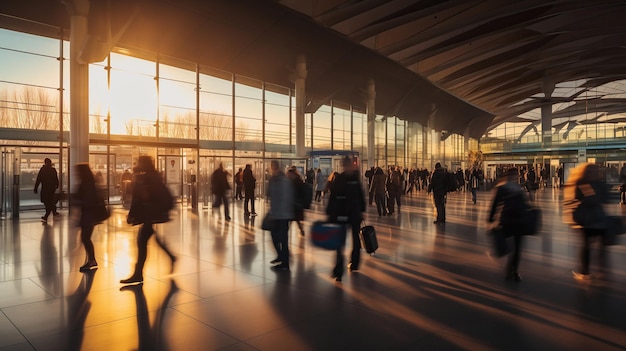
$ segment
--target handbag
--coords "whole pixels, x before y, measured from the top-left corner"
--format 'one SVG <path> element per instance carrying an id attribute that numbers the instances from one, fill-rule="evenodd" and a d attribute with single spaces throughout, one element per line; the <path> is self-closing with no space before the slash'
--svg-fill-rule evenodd
<path id="1" fill-rule="evenodd" d="M 607 246 L 616 245 L 617 243 L 617 235 L 624 234 L 626 230 L 622 218 L 618 216 L 607 216 L 606 221 L 607 223 L 607 227 L 604 233 L 602 240 L 603 245 Z"/>
<path id="2" fill-rule="evenodd" d="M 541 225 L 541 210 L 535 207 L 531 207 L 524 212 L 524 223 L 525 235 L 533 235 L 537 234 Z"/>
<path id="3" fill-rule="evenodd" d="M 110 212 L 106 205 L 102 204 L 97 206 L 96 206 L 94 210 L 94 219 L 97 224 L 106 220 L 110 217 Z"/>
<path id="4" fill-rule="evenodd" d="M 502 257 L 506 255 L 510 252 L 510 248 L 507 241 L 506 234 L 503 227 L 498 226 L 493 228 L 489 232 L 489 236 L 492 237 L 494 252 L 497 257 Z"/>
<path id="5" fill-rule="evenodd" d="M 267 213 L 264 217 L 262 221 L 261 228 L 262 230 L 273 231 L 276 227 L 276 220 L 271 217 L 269 213 Z"/>

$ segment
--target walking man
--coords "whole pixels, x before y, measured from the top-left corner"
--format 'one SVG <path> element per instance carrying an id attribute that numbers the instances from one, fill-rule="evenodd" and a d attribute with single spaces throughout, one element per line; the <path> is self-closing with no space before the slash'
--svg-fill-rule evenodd
<path id="1" fill-rule="evenodd" d="M 256 184 L 256 179 L 253 174 L 251 167 L 251 164 L 247 164 L 243 172 L 244 200 L 244 216 L 256 216 L 255 207 L 254 193 Z M 251 203 L 251 212 L 249 209 L 249 203 Z"/>
<path id="2" fill-rule="evenodd" d="M 42 165 L 37 176 L 34 188 L 34 193 L 37 194 L 39 185 L 41 184 L 41 190 L 40 197 L 41 201 L 45 206 L 45 215 L 41 217 L 42 222 L 47 222 L 48 217 L 51 213 L 55 216 L 59 215 L 56 209 L 56 205 L 55 192 L 59 185 L 58 175 L 56 170 L 52 165 L 51 159 L 45 158 L 43 167 Z"/>
<path id="3" fill-rule="evenodd" d="M 440 163 L 436 163 L 434 171 L 432 175 L 428 190 L 429 194 L 432 191 L 437 214 L 437 219 L 433 222 L 436 224 L 444 224 L 446 220 L 445 209 L 445 199 L 447 191 L 446 180 L 446 171 L 442 167 Z"/>

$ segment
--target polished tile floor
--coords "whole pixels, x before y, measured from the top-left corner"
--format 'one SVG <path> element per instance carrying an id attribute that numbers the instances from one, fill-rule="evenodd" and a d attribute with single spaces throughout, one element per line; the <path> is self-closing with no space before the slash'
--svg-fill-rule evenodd
<path id="1" fill-rule="evenodd" d="M 578 263 L 579 236 L 561 222 L 560 190 L 548 189 L 538 192 L 536 202 L 543 211 L 543 226 L 539 236 L 527 237 L 520 270 L 523 282 L 506 281 L 503 276 L 504 260 L 487 255 L 486 216 L 491 193 L 480 191 L 477 205 L 472 204 L 468 192 L 449 195 L 447 225 L 435 225 L 431 199 L 424 193 L 404 197 L 401 211 L 389 217 L 378 217 L 373 206 L 368 208 L 367 223 L 376 226 L 380 248 L 374 256 L 364 255 L 360 272 L 348 273 L 340 283 L 329 278 L 335 254 L 312 246 L 308 237 L 301 238 L 294 223 L 290 230 L 291 272 L 274 272 L 268 262 L 276 256 L 268 233 L 259 229 L 262 216 L 244 220 L 241 200 L 231 204 L 233 221 L 225 222 L 223 215 L 204 208 L 196 212 L 183 208 L 173 212 L 173 220 L 156 228 L 179 257 L 172 274 L 168 258 L 151 239 L 144 284 L 123 289 L 118 280 L 127 277 L 134 262 L 136 228 L 125 224 L 126 211 L 117 207 L 108 222 L 97 226 L 93 237 L 100 268 L 86 275 L 77 271 L 85 256 L 68 212 L 44 226 L 39 220 L 40 212 L 22 212 L 20 219 L 0 221 L 0 350 L 416 350 L 625 350 L 626 342 L 626 237 L 619 238 L 621 244 L 608 248 L 612 274 L 583 283 L 574 280 L 571 271 Z M 323 218 L 323 204 L 315 203 L 307 215 L 307 230 L 313 220 Z M 611 214 L 622 215 L 620 205 L 610 205 Z M 263 214 L 267 205 L 258 199 L 256 210 Z"/>

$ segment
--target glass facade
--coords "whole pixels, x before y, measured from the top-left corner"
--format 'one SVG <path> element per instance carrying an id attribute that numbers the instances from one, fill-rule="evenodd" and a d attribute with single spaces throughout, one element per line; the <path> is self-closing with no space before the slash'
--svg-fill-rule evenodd
<path id="1" fill-rule="evenodd" d="M 116 181 L 121 171 L 132 168 L 133 159 L 141 152 L 153 155 L 163 166 L 177 156 L 181 169 L 181 182 L 202 177 L 191 177 L 196 173 L 206 176 L 218 163 L 223 163 L 232 174 L 244 163 L 253 163 L 261 173 L 268 159 L 280 159 L 289 164 L 306 162 L 295 155 L 296 133 L 294 92 L 292 87 L 283 87 L 154 53 L 118 48 L 104 60 L 89 65 L 89 119 L 90 147 L 97 169 L 106 173 L 111 195 L 118 192 Z M 626 115 L 594 112 L 603 106 L 621 101 L 625 96 L 626 83 L 618 80 L 584 92 L 571 101 L 558 101 L 552 105 L 552 130 L 546 134 L 542 130 L 540 109 L 535 109 L 490 128 L 481 139 L 472 139 L 456 134 L 447 135 L 428 126 L 390 116 L 375 116 L 373 144 L 368 144 L 367 116 L 362 109 L 330 100 L 304 115 L 305 151 L 329 150 L 357 151 L 366 167 L 391 165 L 432 169 L 434 163 L 440 162 L 450 168 L 468 168 L 476 152 L 480 152 L 487 168 L 500 164 L 521 164 L 556 169 L 559 165 L 590 161 L 620 168 L 626 156 L 623 145 L 626 134 Z M 0 143 L 28 157 L 28 169 L 46 154 L 58 156 L 62 174 L 69 174 L 67 163 L 70 120 L 69 67 L 69 43 L 63 40 L 2 29 L 0 35 L 0 87 Z M 555 90 L 556 98 L 580 92 L 585 81 L 561 83 Z M 367 160 L 370 147 L 374 156 L 374 160 Z M 185 186 L 180 186 L 179 193 L 185 197 Z M 586 158 L 576 157 L 579 152 Z"/>

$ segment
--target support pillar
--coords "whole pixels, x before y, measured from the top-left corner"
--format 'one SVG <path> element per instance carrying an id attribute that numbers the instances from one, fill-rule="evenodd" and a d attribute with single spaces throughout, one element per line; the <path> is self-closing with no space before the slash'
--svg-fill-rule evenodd
<path id="1" fill-rule="evenodd" d="M 82 46 L 88 34 L 88 15 L 90 2 L 86 0 L 64 1 L 70 16 L 70 124 L 69 161 L 70 169 L 76 164 L 84 162 L 89 162 L 89 79 L 88 62 L 84 62 L 81 58 Z M 75 184 L 74 179 L 73 172 L 70 172 L 71 177 L 70 184 Z"/>
<path id="2" fill-rule="evenodd" d="M 375 110 L 375 97 L 376 99 L 375 83 L 373 80 L 369 80 L 367 88 L 366 106 L 367 124 L 367 153 L 368 167 L 371 168 L 376 166 L 375 153 L 376 149 L 375 130 L 375 119 L 376 115 Z"/>
<path id="3" fill-rule="evenodd" d="M 555 83 L 548 78 L 544 78 L 542 85 L 542 89 L 544 93 L 545 99 L 544 103 L 541 106 L 541 115 L 542 137 L 542 145 L 545 147 L 551 147 L 552 143 L 552 136 L 551 132 L 552 124 L 552 107 L 551 96 L 555 88 Z"/>
<path id="4" fill-rule="evenodd" d="M 305 83 L 307 75 L 306 63 L 306 59 L 303 55 L 299 55 L 296 59 L 295 75 L 294 79 L 295 87 L 295 96 L 296 114 L 295 118 L 296 136 L 296 157 L 305 157 L 305 115 L 304 117 L 306 99 L 305 96 Z"/>

